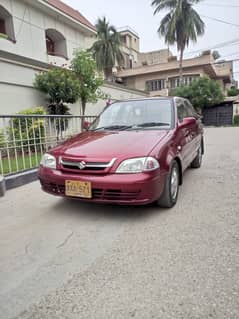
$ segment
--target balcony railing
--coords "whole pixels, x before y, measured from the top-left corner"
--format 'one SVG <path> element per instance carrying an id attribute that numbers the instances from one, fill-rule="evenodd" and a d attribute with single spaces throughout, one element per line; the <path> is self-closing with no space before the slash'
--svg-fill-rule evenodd
<path id="1" fill-rule="evenodd" d="M 0 175 L 7 175 L 26 170 L 38 167 L 42 155 L 51 148 L 63 142 L 67 139 L 81 132 L 85 121 L 92 123 L 96 118 L 96 116 L 84 116 L 58 115 L 0 115 Z"/>

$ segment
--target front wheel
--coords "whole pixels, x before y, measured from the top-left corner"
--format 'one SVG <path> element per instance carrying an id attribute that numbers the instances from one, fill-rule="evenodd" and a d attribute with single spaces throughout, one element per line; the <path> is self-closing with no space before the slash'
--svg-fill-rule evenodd
<path id="1" fill-rule="evenodd" d="M 191 167 L 194 168 L 200 168 L 202 163 L 202 157 L 203 153 L 202 142 L 197 152 L 197 155 L 193 161 L 192 160 Z"/>
<path id="2" fill-rule="evenodd" d="M 166 179 L 163 193 L 157 203 L 160 207 L 170 208 L 174 206 L 176 204 L 178 196 L 179 186 L 179 179 L 180 181 L 179 172 L 179 167 L 177 162 L 173 160 L 170 171 Z"/>

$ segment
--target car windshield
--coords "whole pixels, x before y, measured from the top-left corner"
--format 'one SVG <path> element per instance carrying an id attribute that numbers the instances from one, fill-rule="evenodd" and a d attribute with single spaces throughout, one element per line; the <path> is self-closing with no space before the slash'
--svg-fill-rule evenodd
<path id="1" fill-rule="evenodd" d="M 90 128 L 90 130 L 113 130 L 138 129 L 169 129 L 172 125 L 172 103 L 170 99 L 146 99 L 144 100 L 136 100 L 121 102 L 116 102 L 109 106 L 105 110 L 93 124 Z"/>

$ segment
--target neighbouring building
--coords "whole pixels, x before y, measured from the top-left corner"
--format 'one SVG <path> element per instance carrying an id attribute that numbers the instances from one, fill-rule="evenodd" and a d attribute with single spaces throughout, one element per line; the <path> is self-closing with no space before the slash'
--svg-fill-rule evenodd
<path id="1" fill-rule="evenodd" d="M 0 93 L 1 99 L 0 114 L 13 114 L 21 110 L 32 107 L 46 104 L 45 96 L 35 89 L 33 85 L 36 73 L 46 70 L 52 65 L 68 67 L 73 56 L 74 49 L 87 49 L 91 47 L 96 38 L 96 31 L 95 26 L 84 17 L 79 11 L 75 10 L 60 0 L 0 0 Z M 115 86 L 108 84 L 103 90 L 113 99 L 132 97 L 147 94 L 134 90 L 129 90 L 125 87 Z M 100 101 L 99 104 L 89 107 L 89 114 L 94 114 L 100 112 L 105 105 L 105 101 Z M 70 108 L 73 113 L 79 113 L 80 107 L 80 102 L 78 102 Z"/>
<path id="2" fill-rule="evenodd" d="M 117 31 L 120 33 L 121 47 L 121 51 L 123 52 L 124 58 L 124 64 L 123 68 L 126 69 L 131 69 L 135 67 L 138 63 L 139 49 L 139 41 L 140 41 L 138 33 L 128 26 L 124 27 L 122 27 Z"/>
<path id="3" fill-rule="evenodd" d="M 125 64 L 123 68 L 119 69 L 116 75 L 116 81 L 123 84 L 129 88 L 132 88 L 149 92 L 151 96 L 166 96 L 171 94 L 172 90 L 179 86 L 179 62 L 176 56 L 173 56 L 169 49 L 164 49 L 156 51 L 142 53 L 139 49 L 140 45 L 140 39 L 136 32 L 128 27 L 119 30 L 121 35 L 122 49 L 125 56 Z M 210 51 L 204 51 L 200 56 L 193 58 L 183 60 L 183 83 L 186 85 L 190 84 L 194 79 L 205 75 L 219 82 L 225 95 L 228 89 L 235 84 L 233 78 L 233 63 L 229 61 L 216 62 Z"/>

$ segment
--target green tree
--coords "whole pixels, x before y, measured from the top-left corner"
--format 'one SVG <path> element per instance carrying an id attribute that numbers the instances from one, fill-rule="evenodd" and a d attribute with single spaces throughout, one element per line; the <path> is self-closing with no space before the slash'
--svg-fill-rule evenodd
<path id="1" fill-rule="evenodd" d="M 34 86 L 42 92 L 47 94 L 47 98 L 49 102 L 48 106 L 50 114 L 68 114 L 68 107 L 63 103 L 70 103 L 70 104 L 74 103 L 78 100 L 79 96 L 80 86 L 79 80 L 77 78 L 74 73 L 69 70 L 60 68 L 52 68 L 47 71 L 42 72 L 36 75 L 35 79 Z"/>
<path id="2" fill-rule="evenodd" d="M 224 101 L 224 96 L 221 88 L 219 83 L 218 82 L 207 77 L 200 77 L 199 79 L 195 80 L 188 86 L 182 86 L 178 88 L 173 91 L 173 95 L 183 97 L 189 99 L 194 106 L 198 111 L 206 107 L 209 107 L 220 103 Z"/>
<path id="3" fill-rule="evenodd" d="M 92 56 L 90 52 L 83 50 L 76 50 L 74 53 L 74 57 L 71 63 L 71 69 L 76 75 L 78 79 L 80 84 L 79 89 L 79 95 L 81 100 L 82 110 L 82 115 L 85 115 L 86 102 L 96 102 L 98 98 L 104 98 L 104 95 L 100 88 L 103 83 L 103 79 L 97 74 L 96 63 Z"/>
<path id="4" fill-rule="evenodd" d="M 230 88 L 227 92 L 228 96 L 235 96 L 239 95 L 239 89 L 238 89 L 234 87 Z"/>
<path id="5" fill-rule="evenodd" d="M 109 24 L 109 23 L 104 16 L 102 19 L 99 18 L 96 24 L 97 33 L 98 39 L 93 45 L 91 49 L 90 49 L 93 54 L 94 59 L 96 60 L 97 68 L 99 71 L 103 71 L 106 79 L 109 80 L 112 76 L 112 69 L 116 62 L 120 65 L 122 65 L 124 61 L 124 57 L 121 51 L 120 47 L 121 43 L 119 34 L 114 26 Z"/>
<path id="6" fill-rule="evenodd" d="M 204 23 L 197 12 L 193 9 L 193 5 L 201 1 L 202 0 L 152 0 L 151 5 L 155 8 L 154 15 L 164 10 L 169 10 L 169 12 L 165 15 L 161 21 L 159 26 L 158 31 L 159 36 L 164 36 L 166 44 L 171 45 L 177 44 L 177 48 L 180 53 L 180 62 L 179 67 L 180 83 L 183 84 L 183 71 L 182 64 L 184 51 L 187 45 L 188 46 L 190 41 L 197 42 L 197 37 L 203 35 L 205 27 Z"/>

